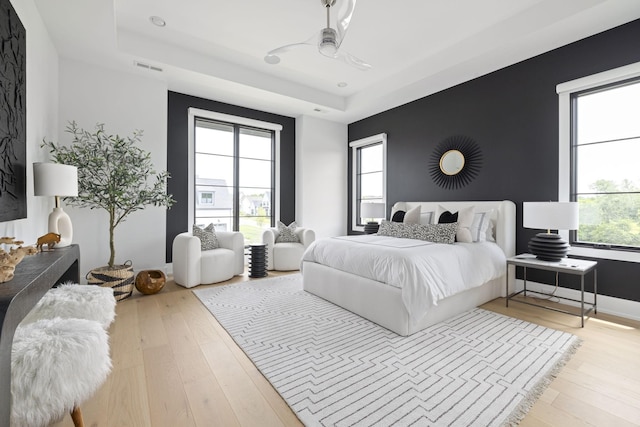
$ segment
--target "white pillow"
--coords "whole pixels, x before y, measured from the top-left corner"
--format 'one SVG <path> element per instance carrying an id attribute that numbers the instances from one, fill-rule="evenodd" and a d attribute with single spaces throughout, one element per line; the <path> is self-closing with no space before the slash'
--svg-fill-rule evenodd
<path id="1" fill-rule="evenodd" d="M 422 225 L 429 225 L 435 223 L 435 221 L 433 221 L 434 212 L 432 211 L 428 211 L 430 212 L 421 212 L 420 217 L 420 222 L 418 222 Z"/>
<path id="2" fill-rule="evenodd" d="M 403 221 L 404 224 L 419 224 L 420 222 L 420 217 L 421 209 L 420 205 L 417 206 L 407 211 L 405 214 Z"/>
<path id="3" fill-rule="evenodd" d="M 493 234 L 493 229 L 492 218 L 494 211 L 490 210 L 485 212 L 478 212 L 474 214 L 473 222 L 470 227 L 470 231 L 472 238 L 472 242 L 495 241 Z"/>
<path id="4" fill-rule="evenodd" d="M 472 235 L 470 229 L 474 219 L 474 214 L 475 206 L 469 206 L 469 207 L 459 210 L 457 219 L 458 225 L 458 230 L 456 234 L 456 239 L 458 242 L 469 243 L 473 243 Z M 439 204 L 436 214 L 438 222 L 442 213 L 448 211 L 447 209 L 440 205 Z"/>

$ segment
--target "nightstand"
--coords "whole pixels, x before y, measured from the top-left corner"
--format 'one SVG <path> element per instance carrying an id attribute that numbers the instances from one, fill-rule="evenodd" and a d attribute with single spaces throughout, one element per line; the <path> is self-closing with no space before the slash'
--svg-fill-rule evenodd
<path id="1" fill-rule="evenodd" d="M 509 294 L 509 276 L 507 273 L 506 286 L 506 306 L 508 307 L 510 300 L 516 302 L 522 303 L 568 314 L 581 317 L 581 326 L 584 327 L 584 318 L 592 311 L 597 314 L 597 308 L 596 304 L 597 298 L 597 262 L 593 261 L 565 258 L 558 262 L 543 261 L 530 254 L 521 254 L 507 259 L 507 270 L 510 265 L 521 267 L 523 268 L 523 273 L 524 289 L 520 291 Z M 527 268 L 551 271 L 556 273 L 556 284 L 557 286 L 559 274 L 571 274 L 580 276 L 580 289 L 581 295 L 580 300 L 553 295 L 554 298 L 580 303 L 580 313 L 578 314 L 569 311 L 517 299 L 512 299 L 517 295 L 522 294 L 526 297 L 528 293 L 543 295 L 549 295 L 538 291 L 527 290 Z M 593 302 L 585 302 L 585 277 L 592 272 L 593 280 Z M 585 305 L 589 306 L 585 309 Z"/>

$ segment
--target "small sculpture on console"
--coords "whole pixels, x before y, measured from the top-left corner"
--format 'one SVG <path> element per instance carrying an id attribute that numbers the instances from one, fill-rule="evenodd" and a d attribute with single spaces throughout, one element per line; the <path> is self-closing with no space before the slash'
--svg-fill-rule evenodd
<path id="1" fill-rule="evenodd" d="M 8 282 L 13 279 L 16 265 L 17 266 L 26 255 L 32 255 L 38 252 L 37 248 L 33 246 L 28 246 L 24 247 L 21 245 L 25 242 L 17 240 L 13 237 L 0 237 L 0 244 L 19 246 L 16 248 L 10 248 L 8 252 L 0 248 L 0 283 Z"/>
<path id="2" fill-rule="evenodd" d="M 37 240 L 37 244 L 36 246 L 38 250 L 43 251 L 43 245 L 47 244 L 47 250 L 51 250 L 55 245 L 55 244 L 60 242 L 61 236 L 60 234 L 54 233 L 51 232 L 39 237 Z"/>

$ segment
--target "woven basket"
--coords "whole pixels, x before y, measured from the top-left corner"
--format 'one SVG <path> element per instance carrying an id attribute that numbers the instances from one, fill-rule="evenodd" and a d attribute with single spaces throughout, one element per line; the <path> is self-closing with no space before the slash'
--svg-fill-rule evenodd
<path id="1" fill-rule="evenodd" d="M 134 273 L 131 261 L 127 261 L 122 265 L 116 265 L 112 267 L 105 266 L 94 269 L 89 272 L 86 277 L 89 284 L 112 288 L 114 292 L 114 296 L 117 302 L 118 301 L 128 298 L 132 294 L 134 286 Z"/>

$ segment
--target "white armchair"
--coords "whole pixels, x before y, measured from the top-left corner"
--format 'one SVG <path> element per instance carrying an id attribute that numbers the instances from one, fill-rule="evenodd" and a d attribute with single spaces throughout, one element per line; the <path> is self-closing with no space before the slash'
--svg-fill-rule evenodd
<path id="1" fill-rule="evenodd" d="M 189 288 L 202 284 L 211 284 L 231 279 L 235 275 L 240 275 L 244 273 L 244 238 L 241 232 L 233 232 L 215 231 L 219 244 L 219 248 L 211 250 L 202 251 L 200 238 L 187 231 L 176 236 L 173 242 L 173 276 L 176 283 L 184 287 Z"/>
<path id="2" fill-rule="evenodd" d="M 305 228 L 296 228 L 295 232 L 301 243 L 294 243 L 288 242 L 276 243 L 279 233 L 277 228 L 269 228 L 263 232 L 263 242 L 266 246 L 267 260 L 267 270 L 288 271 L 300 269 L 300 263 L 303 255 L 306 249 L 315 239 L 315 231 Z"/>

